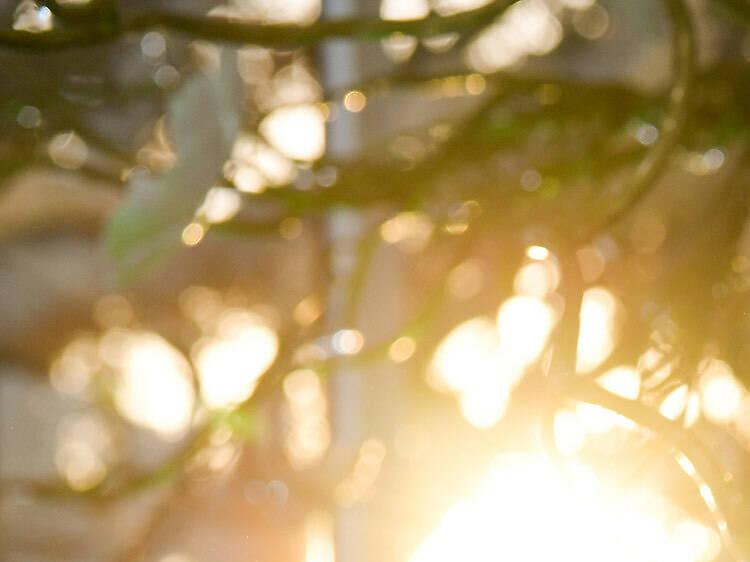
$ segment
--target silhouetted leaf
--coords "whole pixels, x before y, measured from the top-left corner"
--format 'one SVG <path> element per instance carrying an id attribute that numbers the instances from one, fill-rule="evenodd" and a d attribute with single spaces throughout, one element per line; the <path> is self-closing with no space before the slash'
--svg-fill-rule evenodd
<path id="1" fill-rule="evenodd" d="M 182 230 L 193 219 L 195 211 L 203 201 L 207 192 L 221 175 L 223 165 L 229 157 L 238 130 L 241 104 L 241 90 L 232 57 L 227 52 L 223 58 L 221 72 L 210 75 L 198 73 L 190 77 L 170 101 L 167 114 L 168 134 L 177 158 L 174 166 L 162 174 L 139 177 L 130 182 L 126 199 L 111 218 L 106 233 L 107 250 L 116 262 L 119 278 L 124 282 L 131 280 L 180 247 Z"/>

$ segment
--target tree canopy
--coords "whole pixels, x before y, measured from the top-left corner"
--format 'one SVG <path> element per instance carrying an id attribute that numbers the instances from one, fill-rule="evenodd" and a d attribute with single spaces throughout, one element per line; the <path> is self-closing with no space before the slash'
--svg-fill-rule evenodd
<path id="1" fill-rule="evenodd" d="M 36 504 L 118 506 L 145 496 L 141 526 L 96 559 L 183 561 L 209 554 L 164 555 L 167 543 L 188 544 L 186 536 L 164 530 L 179 505 L 215 510 L 217 521 L 251 528 L 252 537 L 225 556 L 317 562 L 336 560 L 573 559 L 746 560 L 750 558 L 750 332 L 747 143 L 750 106 L 750 7 L 746 1 L 447 0 L 170 2 L 97 0 L 22 1 L 0 9 L 0 64 L 7 79 L 0 86 L 0 227 L 6 336 L 0 339 L 6 384 L 13 388 L 12 364 L 41 387 L 18 386 L 11 404 L 35 393 L 51 392 L 49 417 L 57 436 L 34 470 L 0 464 L 4 504 L 14 493 Z M 24 460 L 27 425 L 22 407 L 2 420 L 10 457 Z M 4 540 L 14 561 L 45 549 L 25 546 L 12 516 Z M 223 539 L 207 524 L 204 538 L 239 546 L 239 533 Z"/>

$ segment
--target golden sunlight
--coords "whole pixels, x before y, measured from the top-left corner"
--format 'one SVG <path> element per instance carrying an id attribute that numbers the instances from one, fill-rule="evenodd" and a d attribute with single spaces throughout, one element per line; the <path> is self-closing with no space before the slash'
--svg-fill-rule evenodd
<path id="1" fill-rule="evenodd" d="M 534 562 L 553 560 L 583 562 L 607 560 L 621 562 L 710 562 L 720 553 L 720 538 L 715 530 L 691 518 L 656 492 L 643 487 L 620 491 L 606 489 L 591 469 L 578 463 L 569 462 L 561 469 L 547 457 L 539 454 L 507 454 L 497 458 L 472 497 L 453 506 L 443 517 L 433 532 L 421 543 L 409 562 L 452 562 L 456 560 Z"/>
<path id="2" fill-rule="evenodd" d="M 153 430 L 166 440 L 181 437 L 191 422 L 195 396 L 192 383 L 192 370 L 186 358 L 174 347 L 156 333 L 113 327 L 98 337 L 92 335 L 80 336 L 69 343 L 51 366 L 49 375 L 52 385 L 61 392 L 89 402 L 96 398 L 96 389 L 106 388 L 111 391 L 114 407 L 124 418 L 139 426 Z M 132 311 L 120 305 L 130 306 L 125 301 L 110 295 L 103 303 L 98 315 L 106 323 L 116 324 L 128 319 Z M 116 302 L 119 310 L 104 308 Z M 84 447 L 77 445 L 72 450 L 83 451 Z"/>
<path id="3" fill-rule="evenodd" d="M 523 266 L 516 277 L 516 288 L 521 292 L 527 289 L 537 296 L 523 294 L 508 298 L 500 306 L 495 324 L 489 318 L 479 317 L 466 321 L 455 328 L 446 336 L 436 350 L 428 374 L 428 382 L 437 390 L 452 391 L 458 396 L 462 414 L 467 421 L 478 428 L 491 427 L 499 421 L 505 412 L 513 389 L 523 376 L 525 368 L 540 356 L 557 320 L 556 313 L 552 306 L 539 297 L 554 289 L 559 273 L 551 262 L 533 261 L 527 266 L 542 267 L 540 271 L 526 272 Z M 530 249 L 537 260 L 543 260 L 550 255 L 543 247 L 534 246 Z"/>
<path id="4" fill-rule="evenodd" d="M 675 420 L 684 415 L 684 423 L 685 427 L 690 427 L 696 422 L 700 415 L 701 409 L 701 403 L 700 394 L 695 391 L 690 391 L 687 384 L 682 384 L 670 392 L 661 403 L 659 407 L 659 412 L 668 419 Z M 724 408 L 723 404 L 720 408 Z"/>
<path id="5" fill-rule="evenodd" d="M 479 317 L 464 322 L 453 329 L 443 340 L 436 350 L 434 355 L 428 380 L 433 387 L 440 390 L 457 390 L 466 385 L 466 377 L 480 369 L 491 360 L 499 344 L 495 327 L 489 318 Z"/>
<path id="6" fill-rule="evenodd" d="M 550 305 L 539 299 L 526 296 L 515 296 L 506 300 L 500 307 L 497 317 L 497 323 L 501 347 L 507 356 L 523 365 L 529 364 L 541 353 L 556 322 L 555 312 Z"/>
<path id="7" fill-rule="evenodd" d="M 312 161 L 321 157 L 325 149 L 325 119 L 319 108 L 313 104 L 303 104 L 294 106 L 283 106 L 270 113 L 261 123 L 259 129 L 270 144 L 285 156 L 294 160 Z"/>
<path id="8" fill-rule="evenodd" d="M 500 308 L 496 325 L 488 318 L 479 317 L 469 320 L 454 328 L 444 339 L 436 350 L 427 379 L 434 388 L 445 391 L 452 391 L 458 396 L 462 414 L 475 427 L 492 427 L 504 414 L 512 390 L 523 376 L 525 367 L 537 357 L 543 348 L 556 320 L 554 312 L 548 304 L 536 298 L 517 296 L 506 300 Z"/>
<path id="9" fill-rule="evenodd" d="M 334 521 L 332 516 L 328 513 L 324 511 L 314 511 L 307 516 L 305 523 L 305 562 L 335 562 L 334 527 Z"/>
<path id="10" fill-rule="evenodd" d="M 510 392 L 524 372 L 518 364 L 514 364 L 501 355 L 496 327 L 489 318 L 479 317 L 464 322 L 450 332 L 436 349 L 428 375 L 428 381 L 434 388 L 444 391 L 452 391 L 458 396 L 462 414 L 474 427 L 489 427 L 495 424 L 502 416 L 506 408 Z"/>
<path id="11" fill-rule="evenodd" d="M 228 408 L 245 400 L 253 393 L 260 377 L 271 365 L 275 359 L 278 349 L 278 338 L 276 333 L 260 315 L 244 310 L 230 309 L 221 314 L 211 336 L 200 339 L 193 348 L 192 355 L 198 373 L 202 401 L 210 408 Z"/>
<path id="12" fill-rule="evenodd" d="M 615 413 L 600 406 L 586 403 L 579 403 L 576 408 L 576 414 L 581 425 L 586 433 L 596 435 L 603 434 L 617 427 L 633 428 L 631 421 Z M 640 376 L 636 369 L 630 366 L 620 366 L 608 371 L 598 378 L 596 382 L 602 387 L 612 393 L 627 399 L 634 400 L 639 396 L 641 381 Z"/>
<path id="13" fill-rule="evenodd" d="M 182 434 L 190 424 L 194 400 L 191 369 L 187 361 L 180 352 L 155 333 L 118 330 L 104 335 L 102 339 L 102 355 L 118 368 L 119 374 L 116 380 L 114 398 L 116 407 L 123 416 L 135 424 L 152 429 L 164 437 L 175 438 Z M 120 349 L 110 349 L 119 345 Z"/>
<path id="14" fill-rule="evenodd" d="M 743 397 L 746 392 L 742 385 L 734 376 L 732 369 L 726 362 L 716 359 L 709 359 L 702 364 L 703 372 L 699 381 L 702 411 L 707 419 L 716 423 L 725 423 L 730 421 L 739 408 Z"/>
<path id="15" fill-rule="evenodd" d="M 542 261 L 533 261 L 521 267 L 518 271 L 514 279 L 514 288 L 516 292 L 520 294 L 539 298 L 543 298 L 555 290 L 560 282 L 560 274 L 559 267 L 550 260 L 544 260 Z"/>

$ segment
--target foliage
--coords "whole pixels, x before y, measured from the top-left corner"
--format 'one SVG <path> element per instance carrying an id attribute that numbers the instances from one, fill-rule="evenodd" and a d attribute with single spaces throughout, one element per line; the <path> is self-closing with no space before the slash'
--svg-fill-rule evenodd
<path id="1" fill-rule="evenodd" d="M 180 247 L 182 230 L 191 220 L 213 183 L 220 178 L 224 162 L 229 158 L 239 127 L 241 93 L 237 77 L 232 65 L 233 59 L 227 57 L 220 74 L 211 76 L 196 75 L 190 78 L 171 99 L 166 117 L 175 154 L 176 162 L 170 169 L 157 176 L 135 177 L 129 181 L 127 199 L 111 219 L 106 237 L 108 250 L 118 263 L 118 267 L 125 278 L 131 278 L 160 256 Z M 201 131 L 201 136 L 194 135 L 196 130 Z"/>
<path id="2" fill-rule="evenodd" d="M 346 96 L 355 95 L 368 101 L 405 91 L 425 96 L 457 87 L 475 100 L 456 116 L 370 145 L 350 160 L 286 158 L 291 174 L 275 180 L 267 173 L 262 189 L 243 189 L 232 168 L 242 141 L 258 152 L 271 143 L 262 137 L 263 123 L 276 107 L 261 103 L 253 81 L 240 81 L 237 48 L 249 44 L 266 48 L 270 58 L 304 60 L 310 49 L 333 39 L 368 41 L 400 38 L 433 39 L 456 33 L 458 50 L 513 10 L 521 2 L 498 0 L 470 10 L 403 21 L 372 19 L 321 20 L 307 25 L 263 24 L 221 16 L 200 16 L 160 7 L 126 7 L 103 0 L 78 6 L 46 1 L 56 24 L 49 30 L 0 29 L 0 47 L 24 57 L 60 50 L 62 56 L 88 48 L 105 49 L 105 63 L 128 38 L 158 28 L 186 54 L 191 39 L 203 40 L 203 64 L 182 66 L 189 74 L 176 88 L 169 84 L 165 121 L 171 167 L 144 171 L 138 146 L 122 146 L 75 123 L 71 126 L 114 167 L 94 168 L 90 160 L 70 167 L 49 148 L 51 162 L 126 188 L 120 205 L 107 221 L 104 242 L 124 283 L 133 281 L 181 247 L 186 226 L 194 223 L 211 235 L 254 239 L 287 231 L 295 221 L 341 216 L 342 209 L 389 214 L 358 239 L 353 269 L 345 280 L 346 301 L 338 330 L 312 341 L 304 330 L 281 334 L 278 357 L 245 395 L 203 420 L 159 467 L 143 472 L 126 470 L 85 489 L 72 492 L 67 485 L 28 483 L 35 492 L 112 501 L 154 485 L 179 482 L 219 430 L 225 429 L 252 445 L 264 431 L 260 408 L 282 394 L 281 385 L 293 373 L 326 377 L 342 365 L 357 367 L 396 357 L 394 345 L 418 346 L 434 351 L 447 331 L 441 323 L 454 272 L 489 239 L 512 263 L 548 259 L 522 255 L 527 247 L 551 251 L 561 272 L 562 315 L 539 356 L 522 365 L 543 395 L 542 425 L 548 448 L 555 451 L 554 413 L 575 401 L 608 409 L 653 433 L 694 466 L 697 489 L 707 484 L 712 495 L 706 502 L 731 556 L 740 561 L 750 552 L 746 503 L 736 501 L 739 488 L 713 463 L 711 449 L 687 425 L 687 407 L 669 420 L 659 409 L 676 388 L 695 393 L 709 360 L 725 360 L 747 385 L 750 362 L 744 343 L 750 330 L 745 320 L 748 265 L 739 259 L 747 218 L 748 71 L 746 62 L 733 57 L 699 68 L 694 10 L 682 0 L 663 0 L 671 35 L 671 77 L 666 99 L 633 87 L 544 72 L 475 71 L 449 55 L 421 52 L 402 68 L 324 93 L 314 106 L 324 112 L 362 110 L 346 107 Z M 609 280 L 629 312 L 611 356 L 583 376 L 576 375 L 586 291 L 592 283 L 581 265 L 581 255 L 596 253 L 616 236 L 640 244 L 638 223 L 659 230 L 642 212 L 659 206 L 658 187 L 668 172 L 693 166 L 695 176 L 708 175 L 723 167 L 716 198 L 708 198 L 699 221 L 677 219 L 657 261 L 655 249 L 637 249 L 623 260 Z M 375 245 L 399 219 L 443 244 L 435 263 L 447 262 L 437 288 L 423 291 L 421 305 L 391 338 L 361 346 L 354 329 Z M 644 380 L 655 380 L 668 367 L 665 377 L 628 399 L 601 384 L 601 376 L 623 363 L 637 365 Z M 210 189 L 216 187 L 230 189 L 245 211 L 213 222 L 199 215 Z M 50 162 L 19 143 L 2 167 L 10 175 L 27 166 Z M 747 20 L 748 6 L 743 0 L 717 0 L 714 4 Z M 148 85 L 132 97 L 154 101 L 160 115 L 164 93 Z M 497 294 L 512 294 L 512 274 L 505 266 Z M 309 351 L 325 336 L 334 352 L 317 355 Z M 649 351 L 660 355 L 657 363 L 641 367 Z M 259 330 L 269 327 L 251 315 L 243 318 Z M 418 357 L 420 374 L 429 369 L 429 358 Z M 212 336 L 219 342 L 222 328 L 218 319 Z M 203 73 L 212 60 L 219 71 Z M 117 102 L 125 91 L 106 94 Z M 197 371 L 200 355 L 191 357 Z"/>

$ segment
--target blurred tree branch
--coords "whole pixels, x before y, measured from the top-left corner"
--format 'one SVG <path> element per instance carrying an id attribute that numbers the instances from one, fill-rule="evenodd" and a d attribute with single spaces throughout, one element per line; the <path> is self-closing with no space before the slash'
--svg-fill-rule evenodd
<path id="1" fill-rule="evenodd" d="M 696 58 L 695 33 L 688 8 L 682 0 L 665 0 L 672 29 L 672 69 L 673 75 L 668 104 L 662 123 L 658 139 L 635 169 L 628 183 L 617 194 L 607 194 L 601 219 L 582 232 L 578 232 L 578 237 L 584 240 L 588 240 L 620 219 L 644 196 L 655 183 L 667 166 L 669 158 L 680 139 L 688 120 L 693 92 Z"/>
<path id="2" fill-rule="evenodd" d="M 291 25 L 268 25 L 247 23 L 218 17 L 206 17 L 154 8 L 131 14 L 119 14 L 114 3 L 101 3 L 111 8 L 97 13 L 100 17 L 71 20 L 67 10 L 58 11 L 64 25 L 42 33 L 29 33 L 24 31 L 0 30 L 0 46 L 37 50 L 54 50 L 98 44 L 113 41 L 127 34 L 159 27 L 188 35 L 193 38 L 225 42 L 281 47 L 300 47 L 313 45 L 325 40 L 339 38 L 374 40 L 385 38 L 397 32 L 420 38 L 425 38 L 451 32 L 464 32 L 486 24 L 516 0 L 496 0 L 489 4 L 476 9 L 448 16 L 432 15 L 420 20 L 392 21 L 377 19 L 350 19 L 323 21 L 307 26 Z"/>
<path id="3" fill-rule="evenodd" d="M 744 531 L 747 527 L 747 514 L 738 502 L 738 491 L 732 482 L 726 480 L 720 467 L 716 464 L 710 451 L 686 429 L 664 417 L 657 411 L 637 401 L 626 399 L 610 392 L 597 385 L 592 381 L 579 377 L 566 377 L 560 381 L 564 393 L 570 399 L 599 406 L 623 416 L 643 427 L 647 428 L 686 457 L 695 469 L 694 478 L 698 486 L 707 485 L 717 505 L 712 514 L 717 520 L 717 526 L 722 532 L 724 542 L 735 560 L 745 560 L 745 553 L 750 552 L 750 545 L 745 544 L 746 538 Z"/>

